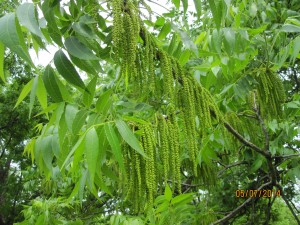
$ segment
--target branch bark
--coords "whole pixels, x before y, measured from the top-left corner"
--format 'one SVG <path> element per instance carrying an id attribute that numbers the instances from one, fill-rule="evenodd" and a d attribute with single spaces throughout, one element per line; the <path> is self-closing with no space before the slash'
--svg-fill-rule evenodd
<path id="1" fill-rule="evenodd" d="M 260 124 L 265 137 L 265 151 L 269 151 L 269 134 L 267 130 L 267 128 L 261 116 L 259 110 L 260 112 L 256 99 L 256 93 L 254 93 L 254 105 L 253 109 L 256 114 L 257 119 L 258 119 Z"/>
<path id="2" fill-rule="evenodd" d="M 291 205 L 285 195 L 283 191 L 283 190 L 282 186 L 277 183 L 276 185 L 279 190 L 280 190 L 281 195 L 287 206 L 290 210 L 296 221 L 297 221 L 298 225 L 300 225 L 300 221 L 298 217 L 294 211 Z"/>
<path id="3" fill-rule="evenodd" d="M 240 161 L 229 165 L 223 165 L 220 163 L 223 167 L 224 166 L 224 168 L 218 172 L 218 176 L 225 172 L 226 170 L 231 168 L 237 166 L 244 164 L 248 164 L 247 163 L 246 161 Z"/>
<path id="4" fill-rule="evenodd" d="M 221 219 L 216 221 L 210 225 L 213 225 L 222 224 L 228 221 L 234 217 L 243 209 L 250 203 L 251 203 L 252 200 L 254 200 L 254 198 L 248 198 L 245 202 L 232 211 L 227 215 Z M 271 182 L 267 182 L 269 183 L 266 183 L 260 186 L 257 190 L 261 190 L 265 187 L 271 184 Z"/>
<path id="5" fill-rule="evenodd" d="M 271 154 L 270 153 L 265 151 L 259 147 L 254 144 L 255 143 L 250 142 L 247 140 L 232 127 L 229 123 L 225 122 L 224 121 L 224 125 L 227 130 L 231 133 L 242 143 L 246 146 L 250 147 L 250 148 L 259 153 L 267 158 L 270 158 L 271 156 Z"/>

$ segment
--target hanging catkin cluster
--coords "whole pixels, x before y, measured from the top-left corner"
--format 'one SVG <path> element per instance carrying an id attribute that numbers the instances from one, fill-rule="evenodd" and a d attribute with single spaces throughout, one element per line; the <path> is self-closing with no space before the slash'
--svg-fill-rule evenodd
<path id="1" fill-rule="evenodd" d="M 144 199 L 145 181 L 145 169 L 144 161 L 143 157 L 130 147 L 129 145 L 125 144 L 123 147 L 125 166 L 126 172 L 127 188 L 125 192 L 126 194 L 125 201 L 127 200 L 132 202 L 134 210 L 137 214 L 140 211 L 144 204 L 143 199 Z"/>
<path id="2" fill-rule="evenodd" d="M 206 128 L 210 127 L 212 123 L 212 119 L 211 112 L 213 112 L 214 116 L 217 120 L 221 119 L 221 115 L 212 98 L 209 92 L 200 85 L 193 80 L 193 78 L 189 76 L 182 76 L 183 89 L 179 92 L 181 97 L 181 102 L 180 106 L 183 113 L 184 127 L 184 131 L 186 138 L 186 144 L 188 148 L 190 157 L 193 164 L 194 175 L 197 176 L 197 160 L 198 150 L 200 146 L 199 139 L 202 134 L 202 132 L 206 130 Z M 196 118 L 199 122 L 199 127 L 196 127 Z"/>
<path id="3" fill-rule="evenodd" d="M 265 72 L 261 72 L 257 74 L 256 78 L 258 82 L 257 91 L 258 89 L 258 97 L 259 107 L 262 115 L 268 118 L 273 118 L 280 117 L 282 113 L 282 104 L 285 100 L 285 94 L 283 85 L 281 79 L 280 79 L 278 74 L 272 71 L 268 70 Z"/>
<path id="4" fill-rule="evenodd" d="M 181 192 L 181 168 L 196 176 L 204 172 L 203 177 L 207 178 L 210 171 L 209 166 L 199 166 L 198 158 L 201 147 L 201 138 L 212 125 L 214 121 L 221 121 L 221 115 L 210 93 L 204 88 L 180 65 L 178 60 L 166 52 L 158 45 L 156 40 L 142 24 L 139 20 L 138 11 L 133 0 L 112 0 L 113 16 L 113 31 L 112 36 L 116 59 L 121 68 L 121 74 L 126 86 L 131 85 L 131 89 L 128 89 L 126 93 L 136 96 L 143 101 L 153 105 L 157 111 L 157 117 L 151 119 L 159 123 L 138 126 L 141 133 L 140 139 L 147 158 L 143 157 L 128 146 L 124 148 L 126 162 L 127 183 L 126 187 L 127 193 L 126 199 L 130 201 L 135 205 L 136 211 L 139 211 L 144 203 L 151 207 L 159 185 L 160 188 L 170 182 L 172 189 Z M 185 165 L 181 165 L 181 152 L 188 152 L 189 159 L 185 160 Z M 146 196 L 147 201 L 143 203 L 139 200 Z M 158 184 L 159 178 L 163 178 L 163 182 Z M 156 168 L 162 168 L 161 172 Z"/>
<path id="5" fill-rule="evenodd" d="M 225 114 L 224 118 L 235 130 L 241 134 L 243 134 L 244 130 L 242 129 L 245 128 L 245 127 L 238 115 L 234 112 L 229 112 Z M 234 152 L 237 152 L 240 146 L 240 142 L 230 133 L 224 127 L 223 130 L 224 140 L 228 140 L 228 144 L 230 145 L 231 149 L 228 150 L 231 150 Z"/>
<path id="6" fill-rule="evenodd" d="M 156 49 L 156 45 L 151 35 L 147 32 L 145 27 L 141 27 L 141 32 L 143 36 L 143 43 L 138 44 L 138 51 L 136 63 L 136 67 L 138 71 L 137 79 L 131 81 L 138 83 L 138 88 L 137 92 L 144 93 L 147 95 L 150 93 L 151 94 L 160 94 L 156 92 L 158 90 L 156 82 L 157 82 L 155 72 Z"/>
<path id="7" fill-rule="evenodd" d="M 137 47 L 138 39 L 140 31 L 140 25 L 137 8 L 132 0 L 112 0 L 113 20 L 113 24 L 114 26 L 112 36 L 115 48 L 115 52 L 116 58 L 121 58 L 121 75 L 125 77 L 125 81 L 127 84 L 130 77 L 136 77 L 137 73 L 137 69 L 135 64 L 137 51 Z"/>
<path id="8" fill-rule="evenodd" d="M 173 110 L 172 112 L 168 117 L 161 115 L 158 119 L 159 122 L 158 127 L 158 133 L 160 142 L 159 145 L 159 152 L 163 167 L 163 175 L 165 184 L 168 183 L 169 177 L 172 181 L 173 189 L 175 189 L 175 183 L 178 192 L 181 193 L 181 184 L 180 161 L 180 141 L 179 134 L 180 130 Z"/>
<path id="9" fill-rule="evenodd" d="M 155 165 L 156 161 L 156 147 L 153 130 L 150 124 L 146 125 L 143 125 L 142 130 L 142 135 L 141 139 L 143 147 L 145 152 L 148 157 L 145 161 L 145 172 L 146 182 L 148 205 L 152 205 L 154 199 L 154 195 L 156 191 L 157 186 L 156 179 L 156 169 Z"/>

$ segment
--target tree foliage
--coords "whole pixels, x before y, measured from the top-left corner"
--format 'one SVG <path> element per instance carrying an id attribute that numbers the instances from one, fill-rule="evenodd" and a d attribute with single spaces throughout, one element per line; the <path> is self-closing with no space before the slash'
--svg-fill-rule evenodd
<path id="1" fill-rule="evenodd" d="M 296 1 L 199 1 L 169 1 L 170 11 L 155 18 L 150 6 L 154 2 L 142 0 L 114 0 L 105 2 L 73 0 L 64 3 L 54 0 L 47 0 L 21 4 L 15 11 L 0 18 L 0 52 L 3 56 L 6 48 L 17 54 L 31 67 L 35 75 L 22 90 L 16 105 L 20 104 L 25 97 L 29 96 L 29 116 L 32 112 L 36 99 L 42 108 L 38 115 L 49 119 L 39 125 L 39 135 L 31 139 L 24 151 L 31 156 L 44 179 L 47 192 L 52 195 L 50 199 L 36 199 L 24 211 L 25 220 L 22 224 L 45 224 L 62 223 L 87 224 L 95 221 L 114 224 L 176 224 L 222 224 L 250 218 L 252 222 L 267 223 L 271 220 L 272 206 L 278 195 L 265 199 L 258 196 L 235 196 L 238 190 L 272 191 L 279 194 L 299 225 L 297 209 L 292 202 L 294 195 L 294 186 L 299 176 L 299 76 L 298 69 L 300 44 L 299 7 Z M 38 53 L 50 45 L 56 46 L 57 50 L 53 55 L 53 60 L 44 68 L 38 68 L 33 62 L 29 53 L 29 45 Z M 85 215 L 94 213 L 88 207 L 88 203 L 101 205 L 93 218 Z M 76 220 L 71 218 L 69 209 L 75 207 Z M 0 72 L 2 80 L 6 79 L 1 65 Z M 195 12 L 190 11 L 191 3 L 196 8 Z M 85 212 L 80 211 L 80 206 L 87 207 Z"/>

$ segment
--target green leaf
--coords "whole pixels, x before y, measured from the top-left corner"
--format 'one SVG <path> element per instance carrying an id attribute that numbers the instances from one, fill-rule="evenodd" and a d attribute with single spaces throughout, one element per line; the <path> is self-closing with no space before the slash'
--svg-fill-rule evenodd
<path id="1" fill-rule="evenodd" d="M 87 25 L 85 23 L 79 22 L 75 22 L 72 27 L 76 32 L 83 36 L 87 38 L 95 38 L 96 36 L 92 29 Z"/>
<path id="2" fill-rule="evenodd" d="M 53 69 L 50 65 L 48 65 L 45 70 L 43 75 L 42 78 L 48 94 L 50 95 L 54 102 L 59 102 L 63 101 L 62 95 L 56 80 L 55 73 Z"/>
<path id="3" fill-rule="evenodd" d="M 170 44 L 168 48 L 168 53 L 172 55 L 173 52 L 177 41 L 177 35 L 178 34 L 174 33 L 171 40 Z"/>
<path id="4" fill-rule="evenodd" d="M 194 42 L 191 39 L 187 33 L 183 30 L 178 28 L 176 25 L 172 24 L 172 28 L 177 32 L 180 34 L 181 39 L 183 43 L 186 48 L 192 50 L 195 55 L 197 56 L 198 54 L 198 49 Z"/>
<path id="5" fill-rule="evenodd" d="M 173 198 L 171 202 L 174 206 L 183 205 L 192 201 L 193 199 L 193 195 L 195 194 L 191 193 L 187 193 L 185 194 L 181 194 Z"/>
<path id="6" fill-rule="evenodd" d="M 154 211 L 157 213 L 163 212 L 166 211 L 169 207 L 169 202 L 166 201 L 164 202 L 158 206 L 156 210 Z"/>
<path id="7" fill-rule="evenodd" d="M 172 197 L 172 192 L 168 184 L 167 184 L 165 188 L 165 190 L 164 194 L 167 201 L 171 201 Z"/>
<path id="8" fill-rule="evenodd" d="M 221 24 L 222 14 L 222 8 L 221 6 L 220 8 L 218 3 L 220 2 L 220 0 L 214 1 L 216 0 L 208 0 L 210 8 L 212 12 L 213 18 L 215 22 L 217 29 L 219 29 Z"/>
<path id="9" fill-rule="evenodd" d="M 181 40 L 178 44 L 176 49 L 174 53 L 173 52 L 173 56 L 177 58 L 178 60 L 180 57 L 182 52 L 181 51 L 181 50 L 183 46 L 183 42 Z"/>
<path id="10" fill-rule="evenodd" d="M 251 168 L 251 172 L 255 172 L 256 171 L 262 166 L 263 161 L 259 156 L 253 163 Z"/>
<path id="11" fill-rule="evenodd" d="M 80 179 L 80 183 L 78 193 L 78 197 L 80 201 L 81 202 L 82 202 L 84 191 L 84 189 L 86 182 L 88 174 L 88 170 L 85 170 L 82 174 L 81 178 Z"/>
<path id="12" fill-rule="evenodd" d="M 60 51 L 59 49 L 55 54 L 54 57 L 54 63 L 59 73 L 71 84 L 82 89 L 86 89 L 84 82 L 82 80 L 70 61 L 68 59 L 61 49 Z"/>
<path id="13" fill-rule="evenodd" d="M 38 77 L 37 75 L 34 79 L 34 80 L 31 90 L 30 96 L 29 111 L 29 116 L 30 118 L 31 114 L 35 100 L 37 87 L 38 85 Z"/>
<path id="14" fill-rule="evenodd" d="M 254 2 L 253 2 L 250 7 L 249 11 L 249 15 L 252 17 L 255 17 L 257 14 L 257 9 L 258 11 L 257 6 Z"/>
<path id="15" fill-rule="evenodd" d="M 276 131 L 278 128 L 278 124 L 277 120 L 273 119 L 270 123 L 269 121 L 268 127 L 274 132 L 276 132 Z"/>
<path id="16" fill-rule="evenodd" d="M 298 26 L 290 24 L 284 24 L 281 29 L 281 31 L 289 33 L 290 32 L 300 32 L 300 26 Z"/>
<path id="17" fill-rule="evenodd" d="M 48 171 L 52 171 L 52 162 L 54 154 L 53 155 L 52 146 L 52 135 L 51 135 L 43 138 L 40 143 L 41 145 L 41 151 L 43 160 L 48 170 Z"/>
<path id="18" fill-rule="evenodd" d="M 180 6 L 180 0 L 172 0 L 173 3 L 178 10 Z"/>
<path id="19" fill-rule="evenodd" d="M 97 68 L 94 68 L 93 64 L 91 63 L 93 62 L 97 62 L 95 61 L 84 61 L 78 58 L 73 56 L 70 54 L 69 54 L 71 61 L 80 69 L 90 74 L 92 74 L 96 76 L 98 75 Z"/>
<path id="20" fill-rule="evenodd" d="M 300 50 L 300 36 L 299 36 L 295 38 L 293 42 L 294 43 L 293 45 L 293 49 L 292 47 L 293 51 L 291 57 L 292 62 L 294 63 L 296 58 L 297 58 L 298 55 Z"/>
<path id="21" fill-rule="evenodd" d="M 91 183 L 93 184 L 96 171 L 97 161 L 98 163 L 99 145 L 99 139 L 96 131 L 95 128 L 91 128 L 87 133 L 86 136 L 85 152 L 87 161 L 88 171 L 89 169 Z"/>
<path id="22" fill-rule="evenodd" d="M 298 101 L 290 101 L 292 102 L 288 102 L 286 105 L 287 108 L 292 108 L 296 109 L 300 108 L 300 102 Z"/>
<path id="23" fill-rule="evenodd" d="M 76 148 L 74 148 L 75 152 L 74 150 L 74 155 L 72 163 L 72 172 L 75 173 L 78 171 L 78 166 L 79 162 L 83 159 L 83 154 L 85 147 L 85 138 L 80 137 L 78 145 L 76 142 Z M 85 137 L 84 135 L 83 137 Z"/>
<path id="24" fill-rule="evenodd" d="M 25 26 L 28 30 L 41 38 L 44 38 L 44 36 L 41 31 L 37 20 L 35 16 L 35 8 L 33 3 L 25 3 L 17 7 L 17 16 L 21 25 Z"/>
<path id="25" fill-rule="evenodd" d="M 214 29 L 212 35 L 211 40 L 213 49 L 221 56 L 221 52 L 222 40 L 222 33 L 218 30 Z"/>
<path id="26" fill-rule="evenodd" d="M 47 92 L 45 86 L 41 77 L 39 76 L 38 80 L 37 91 L 36 93 L 39 101 L 41 105 L 44 110 L 47 108 Z"/>
<path id="27" fill-rule="evenodd" d="M 62 35 L 56 23 L 56 19 L 54 14 L 55 8 L 54 8 L 59 2 L 60 1 L 47 0 L 45 0 L 43 3 L 41 8 L 43 12 L 43 14 L 47 22 L 48 30 L 48 32 L 53 41 L 60 46 L 63 46 L 62 39 Z"/>
<path id="28" fill-rule="evenodd" d="M 225 49 L 228 55 L 231 56 L 233 51 L 234 51 L 235 43 L 235 32 L 234 30 L 229 28 L 224 28 L 226 29 L 223 29 L 224 38 L 224 43 Z"/>
<path id="29" fill-rule="evenodd" d="M 72 99 L 70 95 L 68 90 L 67 89 L 66 85 L 64 84 L 63 83 L 58 77 L 56 77 L 56 81 L 62 95 L 63 100 L 71 103 L 72 101 Z"/>
<path id="30" fill-rule="evenodd" d="M 120 134 L 125 141 L 135 150 L 140 154 L 145 157 L 147 157 L 146 156 L 137 138 L 136 137 L 125 122 L 123 120 L 119 119 L 118 118 L 115 122 L 116 125 Z"/>
<path id="31" fill-rule="evenodd" d="M 85 137 L 87 136 L 83 135 L 78 139 L 78 140 L 75 145 L 74 145 L 64 161 L 61 167 L 61 170 L 63 170 L 65 166 L 67 166 L 71 158 L 75 151 L 82 150 L 81 148 L 82 143 L 85 143 Z"/>
<path id="32" fill-rule="evenodd" d="M 201 15 L 201 0 L 193 0 L 194 2 L 195 7 L 197 14 L 197 18 L 199 19 Z"/>
<path id="33" fill-rule="evenodd" d="M 87 60 L 99 60 L 99 58 L 95 56 L 93 52 L 76 38 L 77 37 L 71 36 L 73 37 L 68 37 L 65 42 L 65 45 L 68 52 L 74 56 L 80 59 Z"/>
<path id="34" fill-rule="evenodd" d="M 181 55 L 179 61 L 179 62 L 181 66 L 185 65 L 188 61 L 190 57 L 190 51 L 191 50 L 188 49 L 184 50 L 184 51 Z"/>
<path id="35" fill-rule="evenodd" d="M 95 76 L 89 83 L 87 86 L 88 93 L 87 91 L 84 92 L 83 97 L 83 102 L 86 107 L 90 107 L 93 101 L 94 96 L 95 92 L 95 90 L 97 82 L 97 77 Z"/>
<path id="36" fill-rule="evenodd" d="M 125 168 L 123 160 L 122 152 L 121 149 L 120 142 L 111 124 L 107 123 L 104 127 L 107 139 L 110 145 L 114 156 L 116 160 L 119 164 L 120 167 L 123 172 L 125 172 Z"/>
<path id="37" fill-rule="evenodd" d="M 188 0 L 181 0 L 183 5 L 184 13 L 185 14 L 186 14 L 188 7 Z"/>
<path id="38" fill-rule="evenodd" d="M 165 22 L 165 18 L 163 17 L 158 17 L 155 23 L 155 27 L 159 27 L 163 26 Z"/>
<path id="39" fill-rule="evenodd" d="M 34 78 L 30 80 L 24 87 L 21 92 L 20 96 L 18 98 L 16 105 L 13 107 L 17 107 L 29 93 L 31 90 L 33 84 Z"/>
<path id="40" fill-rule="evenodd" d="M 3 44 L 3 43 L 0 42 L 0 77 L 4 83 L 5 82 L 6 82 L 5 76 L 4 73 L 4 58 L 5 48 Z"/>
<path id="41" fill-rule="evenodd" d="M 15 16 L 15 13 L 10 13 L 8 14 L 7 14 L 1 18 L 0 19 L 0 41 L 18 55 L 26 61 L 32 66 L 34 66 L 31 59 L 26 46 L 25 43 L 20 26 Z"/>
<path id="42" fill-rule="evenodd" d="M 88 111 L 87 111 L 83 109 L 83 110 L 78 111 L 76 115 L 72 124 L 72 133 L 76 135 L 76 133 L 77 135 L 84 124 L 88 115 Z"/>
<path id="43" fill-rule="evenodd" d="M 68 129 L 72 134 L 73 128 L 73 122 L 75 119 L 76 115 L 78 111 L 77 107 L 73 106 L 75 105 L 67 104 L 65 110 L 65 118 Z"/>
<path id="44" fill-rule="evenodd" d="M 57 103 L 53 103 L 45 109 L 39 112 L 36 116 L 43 115 L 41 114 L 46 114 L 56 109 L 58 105 Z"/>
<path id="45" fill-rule="evenodd" d="M 112 89 L 109 89 L 100 96 L 99 97 L 96 103 L 96 108 L 97 112 L 101 113 L 105 115 L 111 106 L 112 102 L 111 101 L 111 97 Z"/>
<path id="46" fill-rule="evenodd" d="M 158 39 L 162 40 L 166 38 L 166 36 L 170 33 L 171 29 L 171 24 L 172 23 L 169 22 L 165 23 L 160 32 L 158 36 Z"/>

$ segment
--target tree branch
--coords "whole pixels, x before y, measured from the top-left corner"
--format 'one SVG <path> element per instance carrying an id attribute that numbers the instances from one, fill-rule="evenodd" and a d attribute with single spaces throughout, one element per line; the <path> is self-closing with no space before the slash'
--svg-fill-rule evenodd
<path id="1" fill-rule="evenodd" d="M 221 224 L 226 222 L 234 217 L 244 208 L 253 200 L 255 199 L 253 198 L 248 198 L 245 202 L 232 211 L 227 215 L 221 219 L 216 221 L 211 224 L 212 225 Z M 261 190 L 265 187 L 271 184 L 271 182 L 267 182 L 269 183 L 266 183 L 260 186 L 257 190 Z"/>
<path id="2" fill-rule="evenodd" d="M 300 225 L 300 221 L 298 217 L 292 208 L 291 204 L 289 202 L 284 193 L 281 185 L 277 183 L 276 185 L 280 191 L 282 197 L 286 204 L 290 210 L 296 221 L 297 221 L 298 225 Z"/>
<path id="3" fill-rule="evenodd" d="M 250 148 L 259 153 L 267 158 L 270 158 L 271 156 L 271 154 L 270 153 L 265 151 L 257 146 L 253 143 L 248 141 L 240 134 L 228 123 L 224 121 L 224 125 L 227 130 L 231 133 L 242 143 L 246 146 L 250 147 Z"/>
<path id="4" fill-rule="evenodd" d="M 265 151 L 269 151 L 269 135 L 265 124 L 260 114 L 258 104 L 257 106 L 256 98 L 256 94 L 254 91 L 254 105 L 253 109 L 256 114 L 257 119 L 259 120 L 261 127 L 265 137 Z"/>
<path id="5" fill-rule="evenodd" d="M 225 172 L 227 169 L 237 166 L 244 164 L 248 164 L 247 163 L 246 161 L 239 161 L 241 162 L 236 162 L 232 164 L 228 165 L 224 165 L 219 162 L 219 164 L 221 164 L 224 168 L 218 172 L 218 176 Z"/>
<path id="6" fill-rule="evenodd" d="M 299 157 L 300 156 L 300 152 L 299 154 L 295 154 L 285 155 L 275 156 L 275 158 L 284 158 L 285 159 L 295 157 Z"/>

